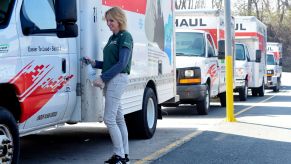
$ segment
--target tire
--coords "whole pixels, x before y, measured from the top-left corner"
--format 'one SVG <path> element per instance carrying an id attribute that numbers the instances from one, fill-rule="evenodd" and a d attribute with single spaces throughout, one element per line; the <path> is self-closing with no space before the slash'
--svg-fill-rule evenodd
<path id="1" fill-rule="evenodd" d="M 152 138 L 155 132 L 156 128 L 158 112 L 157 98 L 154 92 L 151 88 L 147 87 L 144 92 L 142 108 L 142 110 L 126 115 L 125 117 L 128 129 L 129 134 L 131 137 L 135 137 L 139 138 L 146 139 Z"/>
<path id="2" fill-rule="evenodd" d="M 263 82 L 262 86 L 258 88 L 258 93 L 260 97 L 263 97 L 265 92 L 264 81 Z"/>
<path id="3" fill-rule="evenodd" d="M 222 92 L 224 93 L 220 93 L 219 96 L 221 107 L 226 107 L 226 92 Z"/>
<path id="4" fill-rule="evenodd" d="M 239 90 L 239 100 L 242 101 L 246 101 L 247 99 L 248 93 L 248 89 L 247 80 L 245 83 L 245 86 Z"/>
<path id="5" fill-rule="evenodd" d="M 258 95 L 258 93 L 257 88 L 256 88 L 252 89 L 251 93 L 252 91 L 252 96 L 254 97 Z"/>
<path id="6" fill-rule="evenodd" d="M 275 92 L 279 92 L 281 84 L 280 78 L 278 78 L 277 80 L 277 84 L 274 88 L 273 86 L 273 91 Z"/>
<path id="7" fill-rule="evenodd" d="M 19 160 L 19 153 L 20 149 L 19 140 L 19 133 L 17 124 L 14 117 L 13 116 L 9 111 L 2 107 L 0 107 L 0 143 L 2 148 L 0 152 L 0 163 L 6 163 L 17 164 Z"/>
<path id="8" fill-rule="evenodd" d="M 196 104 L 198 114 L 201 115 L 207 115 L 209 111 L 210 105 L 210 93 L 208 85 L 206 85 L 206 94 L 204 99 Z"/>
<path id="9" fill-rule="evenodd" d="M 273 92 L 278 92 L 279 90 L 278 84 L 274 87 L 273 88 Z"/>

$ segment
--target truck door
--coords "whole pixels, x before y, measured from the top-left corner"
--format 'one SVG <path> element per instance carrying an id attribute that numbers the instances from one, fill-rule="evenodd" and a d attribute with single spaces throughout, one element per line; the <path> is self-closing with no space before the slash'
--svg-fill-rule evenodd
<path id="1" fill-rule="evenodd" d="M 54 4 L 54 0 L 23 0 L 21 6 L 19 18 L 21 22 L 19 29 L 21 53 L 23 67 L 21 72 L 24 82 L 24 91 L 20 93 L 19 97 L 23 111 L 23 114 L 21 118 L 21 122 L 26 121 L 24 129 L 31 128 L 60 121 L 63 117 L 66 109 L 68 100 L 67 81 L 71 78 L 68 73 L 68 52 L 69 48 L 67 39 L 62 39 L 58 38 L 55 31 L 56 27 Z"/>
<path id="2" fill-rule="evenodd" d="M 207 54 L 208 60 L 207 69 L 208 67 L 207 73 L 210 77 L 211 81 L 210 87 L 211 91 L 211 96 L 215 96 L 218 94 L 219 88 L 219 84 L 220 78 L 219 80 L 220 74 L 220 66 L 219 68 L 218 58 L 215 52 L 214 46 L 213 42 L 214 43 L 212 38 L 210 34 L 207 34 Z"/>
<path id="3" fill-rule="evenodd" d="M 247 46 L 245 46 L 245 51 L 247 63 L 247 69 L 246 70 L 248 75 L 248 79 L 247 80 L 249 84 L 250 80 L 252 80 L 251 77 L 252 79 L 251 65 L 251 61 L 249 53 Z"/>

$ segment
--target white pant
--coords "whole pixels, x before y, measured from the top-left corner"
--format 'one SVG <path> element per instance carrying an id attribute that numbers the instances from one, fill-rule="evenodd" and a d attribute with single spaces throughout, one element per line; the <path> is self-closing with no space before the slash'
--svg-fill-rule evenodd
<path id="1" fill-rule="evenodd" d="M 111 137 L 111 139 L 113 143 L 113 153 L 120 156 L 124 159 L 124 154 L 129 154 L 128 135 L 127 127 L 125 121 L 124 116 L 121 110 L 121 106 L 120 101 L 121 101 L 121 97 L 128 83 L 128 75 L 124 73 L 119 73 L 108 82 L 106 84 L 104 89 L 105 98 L 105 102 L 104 121 L 107 127 Z"/>

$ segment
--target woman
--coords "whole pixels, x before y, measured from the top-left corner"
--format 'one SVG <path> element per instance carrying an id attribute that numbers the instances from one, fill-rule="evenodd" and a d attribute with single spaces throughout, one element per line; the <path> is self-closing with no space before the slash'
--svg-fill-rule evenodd
<path id="1" fill-rule="evenodd" d="M 85 59 L 89 61 L 93 68 L 98 68 L 102 69 L 102 75 L 93 81 L 93 85 L 97 87 L 103 88 L 105 83 L 104 93 L 105 95 L 105 102 L 104 121 L 109 131 L 113 145 L 113 154 L 111 158 L 104 163 L 108 163 L 113 164 L 118 163 L 124 163 L 129 162 L 128 155 L 129 151 L 128 140 L 128 133 L 123 113 L 122 114 L 120 103 L 121 97 L 128 83 L 128 74 L 130 74 L 132 53 L 133 44 L 133 40 L 131 34 L 126 31 L 126 22 L 127 22 L 125 14 L 119 7 L 113 7 L 106 12 L 105 16 L 108 26 L 113 33 L 110 37 L 107 43 L 104 48 L 103 53 L 103 62 L 86 58 Z"/>

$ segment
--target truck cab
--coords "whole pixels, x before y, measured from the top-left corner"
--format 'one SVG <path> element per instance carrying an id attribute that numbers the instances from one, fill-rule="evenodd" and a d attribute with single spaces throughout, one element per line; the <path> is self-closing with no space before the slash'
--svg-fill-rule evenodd
<path id="1" fill-rule="evenodd" d="M 270 88 L 273 89 L 274 92 L 278 92 L 280 90 L 281 80 L 281 74 L 282 70 L 281 65 L 281 60 L 279 61 L 276 60 L 274 54 L 272 53 L 268 53 L 267 56 L 267 76 L 266 74 L 267 78 L 266 88 Z"/>
<path id="2" fill-rule="evenodd" d="M 185 104 L 197 104 L 197 110 L 199 114 L 207 114 L 210 104 L 210 98 L 218 96 L 221 91 L 222 85 L 221 81 L 223 80 L 222 75 L 223 71 L 225 71 L 225 67 L 218 57 L 217 51 L 214 44 L 212 36 L 207 32 L 200 30 L 182 31 L 176 30 L 176 52 L 177 88 L 177 93 L 180 97 L 180 103 Z"/>
<path id="3" fill-rule="evenodd" d="M 221 10 L 213 9 L 199 9 L 195 10 L 175 11 L 176 17 L 175 16 L 176 27 L 176 59 L 177 81 L 177 93 L 180 97 L 180 104 L 196 104 L 198 114 L 204 115 L 207 114 L 210 107 L 210 98 L 219 98 L 221 106 L 226 106 L 226 92 L 225 67 L 224 54 L 219 56 L 218 47 L 219 41 L 224 40 L 224 24 L 223 13 Z"/>
<path id="4" fill-rule="evenodd" d="M 247 100 L 248 92 L 248 86 L 249 78 L 251 78 L 251 72 L 250 68 L 251 62 L 249 54 L 248 48 L 245 44 L 241 43 L 236 43 L 235 46 L 235 87 L 234 91 L 237 92 L 239 92 L 239 97 L 240 101 L 245 101 Z"/>

